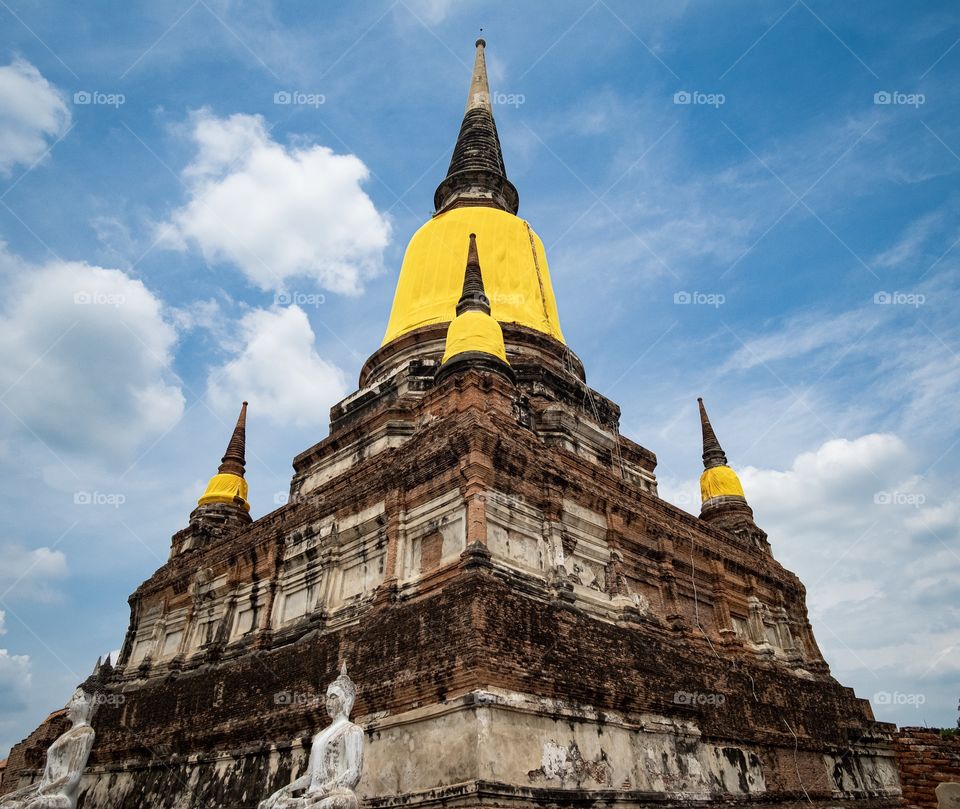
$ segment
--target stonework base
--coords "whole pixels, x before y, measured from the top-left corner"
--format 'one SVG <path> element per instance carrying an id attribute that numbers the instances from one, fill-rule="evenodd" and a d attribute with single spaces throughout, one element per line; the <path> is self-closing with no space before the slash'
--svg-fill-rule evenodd
<path id="1" fill-rule="evenodd" d="M 473 692 L 454 699 L 391 716 L 358 718 L 367 733 L 364 773 L 358 791 L 367 807 L 586 806 L 699 805 L 748 804 L 752 806 L 835 805 L 838 801 L 857 800 L 857 806 L 895 806 L 900 794 L 893 751 L 866 749 L 850 754 L 720 742 L 704 738 L 695 722 L 651 714 L 623 715 L 512 692 L 490 690 Z M 254 808 L 259 800 L 305 770 L 309 752 L 299 739 L 217 757 L 156 761 L 148 767 L 113 767 L 89 770 L 83 781 L 80 808 L 143 807 L 190 809 L 221 805 L 222 795 L 243 795 L 241 806 Z"/>

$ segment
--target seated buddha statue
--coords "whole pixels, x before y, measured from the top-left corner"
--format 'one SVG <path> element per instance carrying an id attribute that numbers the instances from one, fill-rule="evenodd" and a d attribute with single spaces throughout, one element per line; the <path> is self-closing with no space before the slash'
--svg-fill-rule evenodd
<path id="1" fill-rule="evenodd" d="M 326 694 L 326 709 L 332 723 L 313 737 L 307 772 L 260 803 L 258 809 L 358 809 L 359 803 L 355 790 L 360 778 L 363 760 L 364 733 L 360 727 L 349 720 L 357 689 L 348 676 L 344 665 L 339 676 L 329 685 Z"/>
<path id="2" fill-rule="evenodd" d="M 73 725 L 48 748 L 45 767 L 41 779 L 35 783 L 0 797 L 0 809 L 76 809 L 80 780 L 94 742 L 95 734 L 90 722 L 95 705 L 91 695 L 78 688 L 66 705 L 67 717 Z"/>

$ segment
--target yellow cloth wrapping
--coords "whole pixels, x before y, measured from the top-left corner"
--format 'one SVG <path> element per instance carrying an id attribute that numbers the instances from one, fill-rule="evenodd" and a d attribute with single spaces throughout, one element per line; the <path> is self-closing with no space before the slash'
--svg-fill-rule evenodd
<path id="1" fill-rule="evenodd" d="M 483 207 L 464 207 L 451 210 L 433 218 L 416 232 L 408 245 L 400 273 L 383 345 L 420 326 L 453 321 L 456 304 L 461 294 L 470 233 L 475 233 L 485 290 L 491 304 L 491 314 L 499 322 L 517 323 L 546 333 L 563 342 L 543 243 L 524 220 L 499 209 Z"/>
<path id="2" fill-rule="evenodd" d="M 470 351 L 477 351 L 493 355 L 507 363 L 502 330 L 498 322 L 491 316 L 479 311 L 467 311 L 453 320 L 448 328 L 445 350 L 442 363 L 459 354 Z"/>
<path id="3" fill-rule="evenodd" d="M 225 503 L 234 504 L 237 496 L 243 500 L 243 506 L 248 512 L 250 507 L 247 501 L 248 491 L 248 485 L 244 478 L 230 473 L 222 473 L 212 477 L 203 495 L 198 501 L 199 505 L 214 503 Z"/>
<path id="4" fill-rule="evenodd" d="M 745 496 L 737 474 L 728 466 L 723 465 L 706 469 L 701 476 L 700 483 L 702 503 L 717 496 Z"/>

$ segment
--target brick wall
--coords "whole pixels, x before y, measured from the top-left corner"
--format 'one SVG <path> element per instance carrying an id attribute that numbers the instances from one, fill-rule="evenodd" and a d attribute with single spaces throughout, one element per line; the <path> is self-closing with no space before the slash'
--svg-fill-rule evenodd
<path id="1" fill-rule="evenodd" d="M 938 729 L 914 727 L 904 727 L 899 730 L 896 739 L 896 752 L 902 787 L 904 806 L 908 809 L 932 809 L 937 806 L 935 791 L 938 784 L 945 781 L 960 782 L 960 734 L 942 735 Z"/>
<path id="2" fill-rule="evenodd" d="M 59 710 L 49 715 L 39 727 L 29 736 L 13 747 L 8 758 L 3 762 L 6 766 L 0 769 L 0 796 L 12 791 L 17 787 L 17 780 L 21 769 L 42 770 L 45 765 L 47 748 L 70 727 L 65 710 Z"/>

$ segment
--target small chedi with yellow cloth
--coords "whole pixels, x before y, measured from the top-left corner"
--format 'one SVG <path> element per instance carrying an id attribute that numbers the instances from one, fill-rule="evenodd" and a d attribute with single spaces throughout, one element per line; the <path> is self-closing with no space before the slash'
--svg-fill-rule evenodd
<path id="1" fill-rule="evenodd" d="M 708 416 L 702 397 L 698 399 L 703 445 L 703 460 L 704 470 L 700 478 L 701 504 L 701 519 L 733 531 L 759 548 L 769 550 L 767 535 L 755 524 L 752 510 L 748 504 L 739 478 L 732 468 L 728 465 L 726 455 L 718 440 Z"/>

